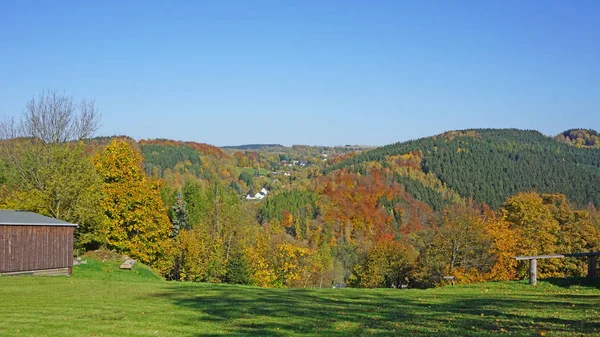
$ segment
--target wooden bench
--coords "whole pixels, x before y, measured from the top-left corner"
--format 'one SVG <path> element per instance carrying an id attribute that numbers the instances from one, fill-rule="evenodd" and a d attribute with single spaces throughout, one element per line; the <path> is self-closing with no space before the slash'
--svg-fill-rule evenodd
<path id="1" fill-rule="evenodd" d="M 587 278 L 591 281 L 597 281 L 596 262 L 596 256 L 600 256 L 600 252 L 589 252 L 587 253 L 581 253 L 559 254 L 540 255 L 534 256 L 519 256 L 513 257 L 516 261 L 523 260 L 529 260 L 530 264 L 529 273 L 529 283 L 535 286 L 537 283 L 537 260 L 540 259 L 556 258 L 577 257 L 588 257 L 588 273 Z"/>
<path id="2" fill-rule="evenodd" d="M 120 269 L 124 269 L 131 270 L 133 266 L 137 261 L 135 260 L 127 260 L 122 264 L 120 265 Z"/>

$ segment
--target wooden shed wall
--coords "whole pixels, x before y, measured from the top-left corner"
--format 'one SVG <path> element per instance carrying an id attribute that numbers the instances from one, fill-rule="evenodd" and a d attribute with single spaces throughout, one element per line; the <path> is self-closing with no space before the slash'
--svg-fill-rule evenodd
<path id="1" fill-rule="evenodd" d="M 73 235 L 74 227 L 64 226 L 22 226 L 0 225 L 0 273 L 27 271 L 72 267 L 73 263 Z"/>

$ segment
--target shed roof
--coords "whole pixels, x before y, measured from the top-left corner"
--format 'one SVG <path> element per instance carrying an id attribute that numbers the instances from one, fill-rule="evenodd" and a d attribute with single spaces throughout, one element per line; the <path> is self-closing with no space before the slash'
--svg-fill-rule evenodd
<path id="1" fill-rule="evenodd" d="M 0 225 L 12 225 L 35 226 L 68 226 L 77 227 L 77 224 L 73 224 L 60 220 L 54 218 L 48 217 L 35 213 L 26 211 L 10 210 L 0 210 Z"/>

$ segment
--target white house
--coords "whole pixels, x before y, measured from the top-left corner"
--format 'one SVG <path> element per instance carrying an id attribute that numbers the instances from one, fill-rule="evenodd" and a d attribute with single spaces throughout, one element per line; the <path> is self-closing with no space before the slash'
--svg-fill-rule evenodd
<path id="1" fill-rule="evenodd" d="M 263 187 L 260 192 L 257 193 L 253 196 L 249 194 L 246 197 L 247 200 L 261 200 L 270 192 Z"/>

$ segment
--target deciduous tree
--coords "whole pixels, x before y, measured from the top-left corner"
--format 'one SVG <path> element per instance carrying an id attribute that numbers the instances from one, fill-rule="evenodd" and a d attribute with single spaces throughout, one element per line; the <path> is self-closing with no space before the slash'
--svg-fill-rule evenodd
<path id="1" fill-rule="evenodd" d="M 171 246 L 170 235 L 173 231 L 160 196 L 160 182 L 147 179 L 142 168 L 142 158 L 139 152 L 134 149 L 124 141 L 115 139 L 100 153 L 94 157 L 94 163 L 103 180 L 101 205 L 108 220 L 102 231 L 103 244 L 110 249 L 115 249 L 144 263 L 151 264 L 164 273 L 169 268 L 171 263 L 169 255 Z"/>
<path id="2" fill-rule="evenodd" d="M 354 286 L 370 288 L 385 287 L 400 287 L 408 283 L 416 266 L 416 261 L 418 253 L 411 245 L 404 242 L 394 240 L 389 237 L 378 239 L 371 248 L 367 251 L 360 264 L 356 266 L 350 279 L 350 283 Z"/>
<path id="3" fill-rule="evenodd" d="M 553 216 L 549 208 L 544 205 L 544 200 L 538 193 L 532 192 L 526 193 L 519 193 L 508 198 L 504 204 L 505 218 L 512 228 L 517 232 L 519 237 L 518 252 L 521 255 L 535 255 L 560 253 L 558 244 L 558 233 L 560 229 L 559 223 Z M 554 259 L 549 259 L 541 262 L 538 265 L 541 276 L 559 276 L 559 270 L 561 262 Z M 526 272 L 526 266 L 522 265 L 520 269 L 520 275 L 524 276 Z"/>

